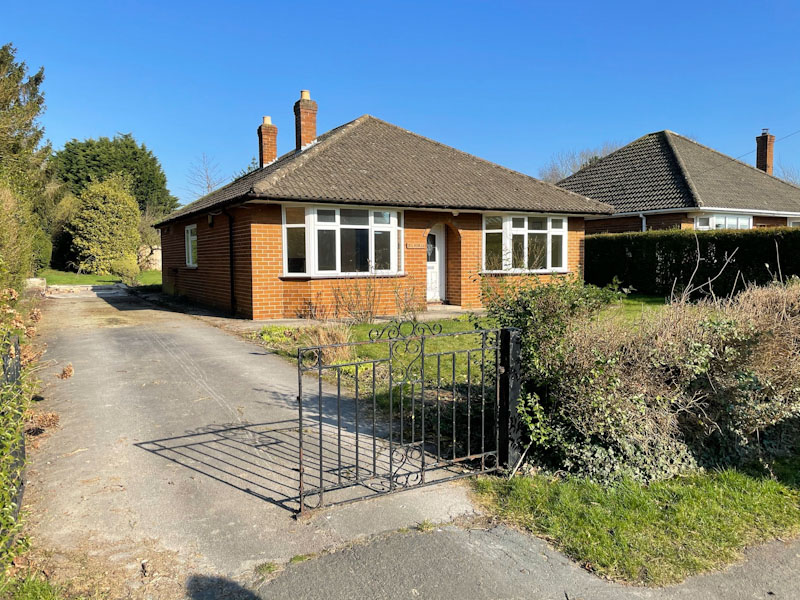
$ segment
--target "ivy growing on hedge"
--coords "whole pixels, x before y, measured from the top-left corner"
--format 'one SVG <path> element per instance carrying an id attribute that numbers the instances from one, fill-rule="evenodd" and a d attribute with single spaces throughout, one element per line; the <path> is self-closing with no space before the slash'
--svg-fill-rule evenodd
<path id="1" fill-rule="evenodd" d="M 733 288 L 742 289 L 744 282 L 763 284 L 772 280 L 778 273 L 778 255 L 780 259 L 780 271 L 784 277 L 800 274 L 800 228 L 762 228 L 749 230 L 726 230 L 704 231 L 670 230 L 615 234 L 599 234 L 586 237 L 586 253 L 585 278 L 588 283 L 603 286 L 618 278 L 622 285 L 632 287 L 639 293 L 668 296 L 674 288 L 680 292 L 687 285 L 696 266 L 698 243 L 701 262 L 693 283 L 698 285 L 718 275 L 728 257 L 733 256 L 732 260 L 720 277 L 714 281 L 713 288 L 716 294 L 728 294 Z"/>

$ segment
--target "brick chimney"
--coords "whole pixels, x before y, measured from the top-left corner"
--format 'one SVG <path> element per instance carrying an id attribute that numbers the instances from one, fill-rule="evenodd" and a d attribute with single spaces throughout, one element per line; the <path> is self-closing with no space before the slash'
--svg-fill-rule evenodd
<path id="1" fill-rule="evenodd" d="M 316 127 L 317 103 L 310 98 L 310 92 L 307 90 L 301 90 L 301 96 L 294 106 L 296 133 L 296 150 L 299 151 L 316 139 Z"/>
<path id="2" fill-rule="evenodd" d="M 768 174 L 772 175 L 773 171 L 773 153 L 775 136 L 770 134 L 768 129 L 764 128 L 761 135 L 756 138 L 757 146 L 756 163 L 756 167 Z"/>
<path id="3" fill-rule="evenodd" d="M 277 158 L 277 127 L 271 123 L 271 116 L 264 116 L 262 124 L 257 129 L 259 141 L 259 166 L 263 167 L 273 161 Z"/>

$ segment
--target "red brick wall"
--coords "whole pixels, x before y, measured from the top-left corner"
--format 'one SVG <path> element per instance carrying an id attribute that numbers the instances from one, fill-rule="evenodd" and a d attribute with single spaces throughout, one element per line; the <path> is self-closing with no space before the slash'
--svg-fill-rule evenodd
<path id="1" fill-rule="evenodd" d="M 641 218 L 637 216 L 628 216 L 624 217 L 615 217 L 599 219 L 591 219 L 586 221 L 586 234 L 638 232 L 642 230 Z M 695 221 L 685 213 L 645 214 L 647 230 L 682 229 L 692 229 Z"/>
<path id="2" fill-rule="evenodd" d="M 647 226 L 648 230 L 683 229 L 694 229 L 694 219 L 686 213 L 667 213 L 665 214 L 646 215 L 647 219 Z"/>
<path id="3" fill-rule="evenodd" d="M 586 234 L 611 233 L 620 233 L 641 231 L 641 220 L 638 216 L 597 219 L 590 219 L 586 220 Z"/>
<path id="4" fill-rule="evenodd" d="M 430 229 L 441 222 L 446 228 L 446 302 L 466 308 L 479 308 L 481 304 L 481 283 L 483 277 L 510 277 L 506 275 L 482 276 L 482 218 L 480 214 L 464 213 L 455 216 L 451 213 L 405 210 L 403 248 L 405 255 L 404 274 L 399 276 L 359 278 L 300 278 L 283 276 L 281 209 L 277 204 L 256 204 L 234 210 L 235 286 L 238 314 L 258 319 L 307 317 L 310 309 L 316 310 L 320 316 L 336 317 L 337 297 L 340 303 L 359 288 L 365 295 L 369 286 L 375 291 L 377 312 L 381 314 L 395 314 L 398 309 L 397 295 L 416 299 L 416 303 L 424 307 L 427 287 L 426 242 Z M 228 266 L 228 224 L 225 215 L 215 216 L 213 228 L 208 226 L 207 216 L 183 220 L 161 230 L 164 256 L 164 290 L 170 293 L 184 295 L 195 302 L 230 310 Z M 584 219 L 570 217 L 567 260 L 570 273 L 581 275 L 584 255 Z M 184 226 L 196 222 L 198 229 L 198 267 L 193 269 L 185 267 L 184 244 Z"/>
<path id="5" fill-rule="evenodd" d="M 163 285 L 165 291 L 172 294 L 184 296 L 197 303 L 231 311 L 229 261 L 229 225 L 228 216 L 221 214 L 213 216 L 213 225 L 209 225 L 208 216 L 204 215 L 180 220 L 161 229 Z M 246 221 L 246 210 L 234 208 L 231 212 L 234 219 L 234 253 L 235 291 L 238 313 L 249 317 L 251 311 L 250 290 L 250 258 L 249 225 Z M 197 225 L 197 268 L 186 266 L 185 251 L 185 227 L 192 224 Z"/>

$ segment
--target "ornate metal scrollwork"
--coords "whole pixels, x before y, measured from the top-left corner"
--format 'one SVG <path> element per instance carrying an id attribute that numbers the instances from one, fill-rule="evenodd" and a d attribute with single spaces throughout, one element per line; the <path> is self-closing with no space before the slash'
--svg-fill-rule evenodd
<path id="1" fill-rule="evenodd" d="M 370 480 L 364 481 L 364 485 L 379 493 L 387 492 L 393 488 L 407 488 L 422 483 L 422 455 L 424 450 L 421 444 L 411 444 L 393 448 L 392 455 L 393 470 L 386 476 L 379 476 Z"/>
<path id="2" fill-rule="evenodd" d="M 436 335 L 442 333 L 442 327 L 441 323 L 432 323 L 413 321 L 393 321 L 380 328 L 374 328 L 369 333 L 369 339 L 374 341 L 384 339 L 388 340 L 418 337 L 425 335 Z"/>

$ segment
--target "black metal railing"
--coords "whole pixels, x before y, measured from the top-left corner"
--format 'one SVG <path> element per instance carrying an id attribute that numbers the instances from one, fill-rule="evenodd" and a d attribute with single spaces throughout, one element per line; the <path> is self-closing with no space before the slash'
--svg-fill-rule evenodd
<path id="1" fill-rule="evenodd" d="M 519 365 L 519 345 L 506 342 L 519 333 L 509 329 L 488 329 L 443 333 L 440 323 L 394 322 L 372 330 L 367 341 L 307 347 L 298 349 L 299 473 L 299 511 L 348 502 L 379 494 L 447 481 L 469 475 L 494 471 L 508 458 L 509 433 L 507 428 L 509 409 L 516 401 L 509 376 Z"/>

